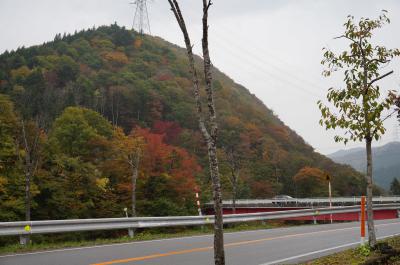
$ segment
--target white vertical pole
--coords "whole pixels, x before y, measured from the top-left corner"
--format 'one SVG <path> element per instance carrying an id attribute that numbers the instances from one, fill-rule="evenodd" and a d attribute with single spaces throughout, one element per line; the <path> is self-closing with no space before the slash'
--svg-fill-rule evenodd
<path id="1" fill-rule="evenodd" d="M 329 205 L 331 209 L 332 207 L 332 195 L 331 188 L 331 184 L 330 179 L 328 183 L 329 193 Z M 330 222 L 333 223 L 333 221 L 332 212 L 330 215 Z"/>
<path id="2" fill-rule="evenodd" d="M 198 212 L 199 216 L 202 216 L 201 207 L 199 199 L 199 195 L 197 191 L 195 194 L 196 194 L 196 201 L 198 209 Z"/>

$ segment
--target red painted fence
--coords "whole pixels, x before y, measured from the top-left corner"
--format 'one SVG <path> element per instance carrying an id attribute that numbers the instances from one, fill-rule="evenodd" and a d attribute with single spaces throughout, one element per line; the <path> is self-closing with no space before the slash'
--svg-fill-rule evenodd
<path id="1" fill-rule="evenodd" d="M 251 213 L 266 212 L 271 212 L 292 210 L 309 209 L 309 207 L 248 207 L 236 207 L 236 213 L 239 214 Z M 332 221 L 356 221 L 360 220 L 360 212 L 356 212 L 352 213 L 338 213 L 332 215 Z M 390 219 L 394 219 L 399 217 L 397 210 L 374 210 L 374 220 Z M 317 211 L 315 216 L 310 216 L 290 218 L 284 220 L 307 220 L 330 221 L 330 215 L 328 214 L 319 215 Z M 223 214 L 233 214 L 232 208 L 223 208 Z M 205 209 L 205 214 L 213 214 L 213 208 Z"/>

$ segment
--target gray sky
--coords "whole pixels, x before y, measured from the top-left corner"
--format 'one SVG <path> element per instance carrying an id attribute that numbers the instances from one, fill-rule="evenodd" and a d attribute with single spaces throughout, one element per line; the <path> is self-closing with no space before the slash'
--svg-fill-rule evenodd
<path id="1" fill-rule="evenodd" d="M 341 85 L 341 75 L 328 79 L 321 77 L 322 46 L 338 51 L 345 47 L 345 41 L 332 39 L 343 32 L 342 25 L 349 13 L 357 17 L 377 17 L 382 9 L 388 10 L 392 23 L 380 31 L 375 38 L 376 43 L 384 44 L 390 47 L 400 47 L 400 2 L 395 0 L 247 0 L 214 0 L 210 15 L 210 47 L 212 59 L 215 66 L 239 83 L 245 86 L 268 106 L 289 126 L 298 133 L 319 152 L 326 154 L 342 149 L 363 145 L 362 143 L 338 144 L 333 141 L 334 132 L 324 130 L 318 123 L 320 114 L 315 101 L 324 97 L 328 87 Z M 133 6 L 129 4 L 130 0 L 0 0 L 0 52 L 23 46 L 39 44 L 53 39 L 55 34 L 67 32 L 72 33 L 77 30 L 116 22 L 131 28 L 133 15 Z M 167 0 L 150 0 L 149 11 L 152 34 L 182 46 L 183 42 L 180 31 L 168 6 Z M 200 54 L 201 24 L 201 0 L 181 0 L 183 12 L 192 35 L 196 53 Z M 380 145 L 393 140 L 400 140 L 400 128 L 393 117 L 386 122 L 387 134 L 375 145 Z M 395 70 L 395 74 L 386 79 L 381 85 L 387 88 L 400 90 L 400 64 L 399 59 L 386 68 Z"/>

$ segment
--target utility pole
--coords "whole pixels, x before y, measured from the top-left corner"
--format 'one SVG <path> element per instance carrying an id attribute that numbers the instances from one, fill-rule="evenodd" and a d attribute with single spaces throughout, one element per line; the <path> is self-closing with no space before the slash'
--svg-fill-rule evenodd
<path id="1" fill-rule="evenodd" d="M 132 29 L 136 29 L 142 36 L 145 33 L 151 34 L 150 28 L 149 15 L 148 17 L 147 1 L 149 0 L 134 0 L 136 1 L 129 3 L 136 6 L 132 25 Z"/>

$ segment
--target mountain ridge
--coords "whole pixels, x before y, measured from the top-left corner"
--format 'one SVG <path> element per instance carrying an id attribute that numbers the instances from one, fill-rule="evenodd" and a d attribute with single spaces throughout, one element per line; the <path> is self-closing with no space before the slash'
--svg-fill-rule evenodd
<path id="1" fill-rule="evenodd" d="M 395 178 L 399 178 L 400 166 L 400 142 L 394 141 L 395 142 L 390 142 L 381 146 L 374 147 L 372 148 L 373 162 L 373 168 L 374 180 L 376 184 L 386 189 L 389 189 L 391 181 Z M 366 172 L 366 152 L 364 148 L 353 148 L 348 150 L 340 150 L 337 152 L 327 155 L 331 159 L 338 163 L 346 164 L 351 166 L 355 169 L 362 173 Z"/>
<path id="2" fill-rule="evenodd" d="M 28 120 L 39 120 L 44 133 L 51 138 L 54 133 L 54 126 L 61 124 L 53 122 L 62 116 L 64 121 L 71 120 L 74 116 L 65 112 L 85 113 L 92 109 L 115 127 L 121 127 L 126 134 L 138 127 L 143 134 L 158 134 L 145 139 L 163 138 L 165 144 L 175 146 L 181 154 L 189 153 L 203 169 L 196 174 L 197 185 L 201 188 L 205 201 L 212 198 L 207 171 L 207 155 L 198 126 L 192 93 L 191 75 L 188 71 L 186 50 L 159 37 L 143 36 L 115 24 L 81 31 L 74 34 L 57 35 L 54 40 L 44 44 L 0 54 L 0 94 L 5 94 L 10 98 L 20 116 Z M 213 68 L 213 83 L 219 128 L 218 150 L 224 199 L 232 197 L 232 187 L 229 177 L 231 173 L 229 158 L 234 157 L 240 165 L 240 178 L 238 184 L 238 198 L 267 198 L 281 193 L 292 195 L 302 194 L 302 186 L 292 178 L 304 168 L 315 168 L 333 175 L 332 186 L 335 195 L 359 195 L 364 192 L 365 184 L 363 176 L 349 166 L 338 164 L 318 153 L 299 135 L 282 122 L 266 105 L 246 88 L 239 84 L 217 69 Z M 98 181 L 104 186 L 107 182 L 113 197 L 120 198 L 112 191 L 120 189 L 118 182 L 123 176 L 120 168 L 105 169 L 92 158 L 88 158 L 89 167 L 102 176 Z M 173 165 L 141 172 L 140 185 L 154 185 L 153 181 L 164 178 Z M 327 196 L 322 176 L 309 175 L 308 180 L 317 187 L 310 196 Z M 145 206 L 147 193 L 139 193 L 139 202 Z M 195 56 L 195 64 L 201 74 L 201 57 Z M 52 163 L 44 161 L 52 173 Z M 119 192 L 128 198 L 127 189 Z M 147 172 L 157 172 L 157 176 L 149 176 Z M 84 108 L 88 110 L 76 110 L 69 107 Z M 45 202 L 45 192 L 39 195 Z M 75 161 L 81 157 L 72 157 L 70 161 Z M 205 82 L 200 75 L 202 87 Z M 95 149 L 85 153 L 99 152 Z M 86 123 L 82 117 L 81 124 Z"/>

